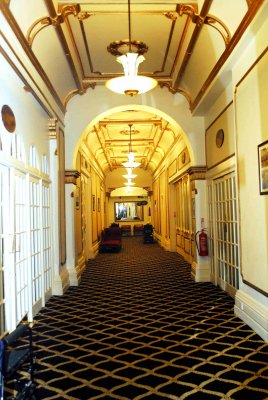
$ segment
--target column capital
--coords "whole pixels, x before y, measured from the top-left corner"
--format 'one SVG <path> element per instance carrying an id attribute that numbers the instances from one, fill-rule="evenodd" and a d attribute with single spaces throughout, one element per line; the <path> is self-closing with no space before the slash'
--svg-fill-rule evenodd
<path id="1" fill-rule="evenodd" d="M 77 185 L 77 180 L 80 176 L 81 175 L 79 171 L 75 170 L 65 170 L 65 184 L 72 184 Z"/>

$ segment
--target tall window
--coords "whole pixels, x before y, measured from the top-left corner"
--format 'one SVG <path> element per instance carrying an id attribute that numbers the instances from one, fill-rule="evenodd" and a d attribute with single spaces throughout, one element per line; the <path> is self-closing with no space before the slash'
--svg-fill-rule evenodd
<path id="1" fill-rule="evenodd" d="M 30 243 L 31 273 L 32 295 L 32 305 L 35 305 L 42 297 L 42 281 L 41 258 L 41 227 L 40 216 L 41 218 L 40 209 L 40 193 L 39 184 L 38 180 L 31 178 L 29 185 L 30 193 L 29 206 L 30 204 Z"/>
<path id="2" fill-rule="evenodd" d="M 51 264 L 51 237 L 50 214 L 50 189 L 48 184 L 43 183 L 42 188 L 42 234 L 43 256 L 43 264 L 44 286 L 44 293 L 46 294 L 51 288 L 52 283 Z"/>
<path id="3" fill-rule="evenodd" d="M 43 155 L 42 158 L 42 173 L 47 174 L 45 175 L 49 175 L 49 167 L 48 160 L 46 155 Z"/>
<path id="4" fill-rule="evenodd" d="M 5 190 L 8 186 L 9 178 L 9 172 L 8 168 L 0 165 L 0 337 L 6 330 L 7 318 L 9 318 L 9 315 L 7 315 L 6 310 L 8 305 L 8 301 L 7 294 L 9 290 L 8 286 L 10 283 L 8 279 L 8 262 L 7 258 L 8 254 L 8 244 L 9 236 L 8 227 L 10 222 L 9 219 L 9 191 Z"/>
<path id="5" fill-rule="evenodd" d="M 29 161 L 30 165 L 34 168 L 39 169 L 39 163 L 37 150 L 35 146 L 33 144 L 30 148 Z"/>
<path id="6" fill-rule="evenodd" d="M 28 312 L 29 306 L 28 269 L 28 258 L 27 221 L 26 190 L 26 179 L 25 175 L 17 173 L 15 176 L 15 205 L 14 203 L 15 213 L 14 223 L 15 227 L 14 238 L 15 249 L 14 247 L 15 255 L 15 281 L 16 303 L 16 323 L 19 323 Z"/>

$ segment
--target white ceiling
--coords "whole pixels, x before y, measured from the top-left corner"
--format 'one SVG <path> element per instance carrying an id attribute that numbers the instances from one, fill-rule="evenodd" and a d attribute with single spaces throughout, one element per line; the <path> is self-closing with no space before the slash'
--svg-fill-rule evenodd
<path id="1" fill-rule="evenodd" d="M 131 13 L 131 39 L 143 42 L 149 47 L 145 55 L 146 61 L 140 65 L 139 72 L 157 79 L 160 86 L 174 94 L 179 92 L 188 100 L 190 110 L 196 111 L 210 90 L 209 99 L 213 102 L 218 94 L 217 76 L 230 77 L 228 61 L 251 20 L 257 12 L 262 2 L 258 0 L 194 0 L 190 1 L 162 0 L 133 0 L 130 5 Z M 27 0 L 27 8 L 24 0 L 11 0 L 9 7 L 30 46 L 35 59 L 35 65 L 40 72 L 47 86 L 63 111 L 71 96 L 93 90 L 96 85 L 104 85 L 107 79 L 123 74 L 122 67 L 106 49 L 112 42 L 128 39 L 128 0 L 100 1 Z M 118 167 L 127 156 L 129 137 L 121 132 L 131 123 L 139 133 L 133 134 L 133 147 L 137 160 L 141 162 L 143 168 L 153 172 L 163 160 L 170 149 L 179 138 L 177 131 L 158 116 L 148 113 L 126 109 L 125 112 L 114 114 L 95 125 L 87 135 L 86 141 L 99 162 L 106 172 Z"/>

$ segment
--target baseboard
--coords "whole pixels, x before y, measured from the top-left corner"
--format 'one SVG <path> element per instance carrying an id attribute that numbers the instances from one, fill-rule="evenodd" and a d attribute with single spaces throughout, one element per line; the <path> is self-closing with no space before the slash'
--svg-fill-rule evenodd
<path id="1" fill-rule="evenodd" d="M 81 277 L 84 270 L 86 266 L 86 261 L 84 256 L 83 256 L 78 259 L 76 267 L 76 275 L 77 285 L 79 285 L 81 281 Z"/>
<path id="2" fill-rule="evenodd" d="M 268 342 L 268 306 L 263 305 L 262 303 L 243 291 L 239 289 L 236 293 L 234 311 L 236 315 L 248 325 L 266 342 Z"/>
<path id="3" fill-rule="evenodd" d="M 88 259 L 94 259 L 97 255 L 99 251 L 99 242 L 97 242 L 93 244 L 92 247 L 89 248 L 88 253 Z"/>
<path id="4" fill-rule="evenodd" d="M 67 290 L 70 286 L 69 274 L 67 269 L 65 267 L 60 274 L 53 277 L 52 292 L 53 295 L 63 295 Z"/>
<path id="5" fill-rule="evenodd" d="M 193 261 L 191 265 L 191 275 L 195 282 L 210 282 L 210 271 L 209 262 L 200 264 Z"/>

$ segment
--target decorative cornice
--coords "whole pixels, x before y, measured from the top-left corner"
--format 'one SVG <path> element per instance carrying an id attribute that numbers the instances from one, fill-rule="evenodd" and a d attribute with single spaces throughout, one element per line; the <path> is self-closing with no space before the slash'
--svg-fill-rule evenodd
<path id="1" fill-rule="evenodd" d="M 76 89 L 73 90 L 68 93 L 65 97 L 63 103 L 65 108 L 66 108 L 68 103 L 73 96 L 78 95 L 76 94 L 82 95 L 86 92 L 88 88 L 92 88 L 90 89 L 94 90 L 96 86 L 96 82 L 83 82 L 83 88 L 82 90 Z"/>
<path id="2" fill-rule="evenodd" d="M 188 175 L 189 173 L 190 179 L 191 181 L 200 180 L 204 180 L 206 179 L 206 175 L 207 167 L 205 166 L 191 166 L 187 171 Z"/>
<path id="3" fill-rule="evenodd" d="M 80 176 L 81 175 L 79 171 L 75 170 L 65 170 L 65 184 L 72 184 L 77 185 L 77 180 Z"/>
<path id="4" fill-rule="evenodd" d="M 191 38 L 189 42 L 183 59 L 175 81 L 174 86 L 178 88 L 179 87 L 186 68 L 188 64 L 193 53 L 194 48 L 196 44 L 204 23 L 204 21 L 206 17 L 207 16 L 213 0 L 204 0 L 202 8 L 198 17 L 195 21 L 193 17 L 192 16 L 192 21 L 196 23 L 196 25 L 192 34 Z"/>
<path id="5" fill-rule="evenodd" d="M 49 4 L 48 6 L 49 12 L 55 14 L 53 15 L 42 17 L 36 20 L 30 27 L 27 32 L 26 38 L 31 47 L 37 34 L 43 29 L 51 25 L 55 27 L 59 27 L 65 20 L 69 15 L 73 15 L 75 17 L 80 21 L 82 21 L 95 14 L 93 13 L 85 12 L 81 12 L 79 4 L 70 5 L 66 5 L 62 8 L 60 13 L 56 14 L 52 6 Z"/>
<path id="6" fill-rule="evenodd" d="M 222 37 L 225 43 L 225 45 L 226 47 L 229 43 L 231 39 L 231 33 L 228 28 L 220 19 L 215 16 L 209 15 L 206 16 L 204 23 L 212 27 L 218 31 Z"/>
<path id="7" fill-rule="evenodd" d="M 190 93 L 185 90 L 181 88 L 176 89 L 173 87 L 171 82 L 164 82 L 158 81 L 160 89 L 161 88 L 166 87 L 172 94 L 176 94 L 177 93 L 181 94 L 185 97 L 189 104 L 189 107 L 191 107 L 192 103 L 192 97 Z"/>

